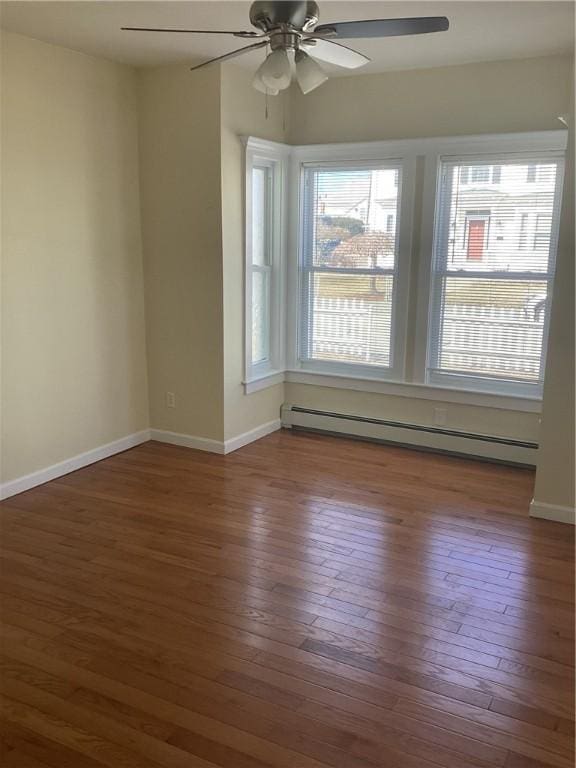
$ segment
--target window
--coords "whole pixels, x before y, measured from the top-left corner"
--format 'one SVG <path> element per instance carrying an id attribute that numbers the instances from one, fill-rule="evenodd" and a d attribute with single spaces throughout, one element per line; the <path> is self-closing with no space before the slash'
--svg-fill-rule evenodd
<path id="1" fill-rule="evenodd" d="M 499 185 L 501 177 L 501 166 L 496 166 L 492 167 L 487 165 L 480 165 L 478 166 L 463 166 L 460 170 L 460 184 L 464 185 L 471 184 L 477 185 L 480 184 L 488 184 L 491 182 Z"/>
<path id="2" fill-rule="evenodd" d="M 470 170 L 470 175 L 471 183 L 488 183 L 490 179 L 490 168 L 487 166 L 480 166 L 478 167 L 472 167 Z"/>
<path id="3" fill-rule="evenodd" d="M 249 382 L 272 374 L 283 367 L 282 353 L 283 349 L 282 306 L 283 235 L 282 226 L 284 200 L 285 168 L 285 150 L 251 139 L 247 144 L 246 167 L 246 268 L 245 283 L 246 305 L 245 381 Z"/>
<path id="4" fill-rule="evenodd" d="M 252 171 L 252 236 L 251 269 L 252 309 L 252 337 L 251 360 L 254 366 L 270 360 L 270 303 L 271 281 L 272 232 L 271 211 L 273 203 L 272 186 L 272 168 L 268 166 L 255 166 Z"/>
<path id="5" fill-rule="evenodd" d="M 536 217 L 534 236 L 534 250 L 536 251 L 549 250 L 550 244 L 550 239 L 549 234 L 551 227 L 551 216 L 544 213 L 538 213 Z"/>
<path id="6" fill-rule="evenodd" d="M 431 284 L 431 309 L 428 336 L 427 380 L 432 383 L 496 391 L 522 393 L 539 392 L 543 382 L 547 299 L 550 293 L 554 267 L 552 254 L 557 211 L 557 189 L 558 161 L 549 158 L 529 165 L 512 157 L 506 162 L 500 162 L 501 180 L 498 189 L 478 190 L 461 184 L 465 160 L 444 159 L 441 163 L 437 201 Z M 487 234 L 489 217 L 478 212 L 471 212 L 471 207 L 480 204 L 489 207 L 490 215 L 498 219 L 501 238 L 491 246 Z M 467 232 L 464 247 L 449 237 L 449 233 L 463 225 Z M 528 249 L 527 227 L 530 215 L 535 216 L 536 224 L 533 247 Z M 535 167 L 539 183 L 537 188 L 531 188 L 528 170 Z M 479 168 L 473 165 L 470 175 Z"/>
<path id="7" fill-rule="evenodd" d="M 528 233 L 529 213 L 521 213 L 520 216 L 519 233 L 518 248 L 522 250 L 527 248 L 528 240 Z"/>
<path id="8" fill-rule="evenodd" d="M 396 229 L 402 180 L 400 166 L 387 165 L 304 167 L 302 173 L 302 246 L 300 270 L 301 301 L 300 308 L 299 358 L 302 363 L 342 371 L 352 366 L 392 369 L 395 355 L 393 335 L 397 273 L 398 239 Z M 386 213 L 392 207 L 397 214 Z"/>
<path id="9" fill-rule="evenodd" d="M 294 147 L 248 138 L 246 159 L 245 388 L 247 393 L 284 380 L 408 396 L 437 397 L 459 402 L 506 407 L 514 397 L 514 409 L 535 411 L 542 392 L 559 215 L 566 131 L 552 131 L 529 134 L 421 139 Z"/>

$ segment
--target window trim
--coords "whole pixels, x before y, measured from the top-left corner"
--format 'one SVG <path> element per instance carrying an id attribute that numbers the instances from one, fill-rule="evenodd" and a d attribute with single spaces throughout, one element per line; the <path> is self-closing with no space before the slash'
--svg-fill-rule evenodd
<path id="1" fill-rule="evenodd" d="M 505 394 L 497 394 L 482 391 L 414 382 L 385 380 L 371 376 L 353 376 L 287 369 L 284 381 L 322 387 L 335 388 L 409 398 L 424 399 L 436 402 L 451 403 L 530 413 L 540 413 L 542 406 L 541 398 L 532 396 L 521 396 Z"/>

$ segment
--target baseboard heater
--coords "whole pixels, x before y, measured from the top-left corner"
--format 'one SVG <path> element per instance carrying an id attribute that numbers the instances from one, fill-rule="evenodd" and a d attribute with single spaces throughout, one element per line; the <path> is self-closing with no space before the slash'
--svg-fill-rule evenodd
<path id="1" fill-rule="evenodd" d="M 286 427 L 326 433 L 341 434 L 384 443 L 393 443 L 422 450 L 430 450 L 456 454 L 462 454 L 483 459 L 535 467 L 538 447 L 537 443 L 448 429 L 441 427 L 420 425 L 354 415 L 322 411 L 291 405 L 283 405 L 281 415 L 282 426 Z"/>

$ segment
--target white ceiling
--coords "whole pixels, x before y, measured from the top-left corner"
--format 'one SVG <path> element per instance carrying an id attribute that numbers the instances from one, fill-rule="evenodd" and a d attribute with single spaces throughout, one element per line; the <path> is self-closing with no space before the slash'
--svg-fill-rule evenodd
<path id="1" fill-rule="evenodd" d="M 321 22 L 426 15 L 447 15 L 451 21 L 449 32 L 421 36 L 351 41 L 354 47 L 372 59 L 370 64 L 355 73 L 362 73 L 549 55 L 574 50 L 574 2 L 510 0 L 422 2 L 415 0 L 400 2 L 379 2 L 319 0 Z M 121 31 L 120 26 L 175 26 L 214 29 L 249 30 L 248 12 L 251 2 L 213 0 L 209 2 L 116 0 L 93 2 L 89 0 L 73 0 L 64 2 L 3 0 L 0 4 L 0 24 L 3 28 L 75 50 L 136 66 L 152 66 L 175 62 L 194 63 L 228 52 L 250 42 L 221 36 L 165 34 Z M 254 67 L 263 56 L 261 51 L 235 59 L 238 65 Z M 342 74 L 350 74 L 350 70 L 337 70 Z"/>

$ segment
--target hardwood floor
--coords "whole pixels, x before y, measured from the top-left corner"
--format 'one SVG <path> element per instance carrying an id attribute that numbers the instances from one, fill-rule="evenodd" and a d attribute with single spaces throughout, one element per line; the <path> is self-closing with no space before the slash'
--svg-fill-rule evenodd
<path id="1" fill-rule="evenodd" d="M 4 768 L 210 768 L 323 768 L 465 768 L 485 766 L 532 768 L 573 767 L 573 528 L 526 517 L 534 477 L 530 471 L 316 435 L 281 432 L 224 457 L 151 442 L 10 499 L 1 505 L 1 600 L 3 632 L 0 729 Z"/>

